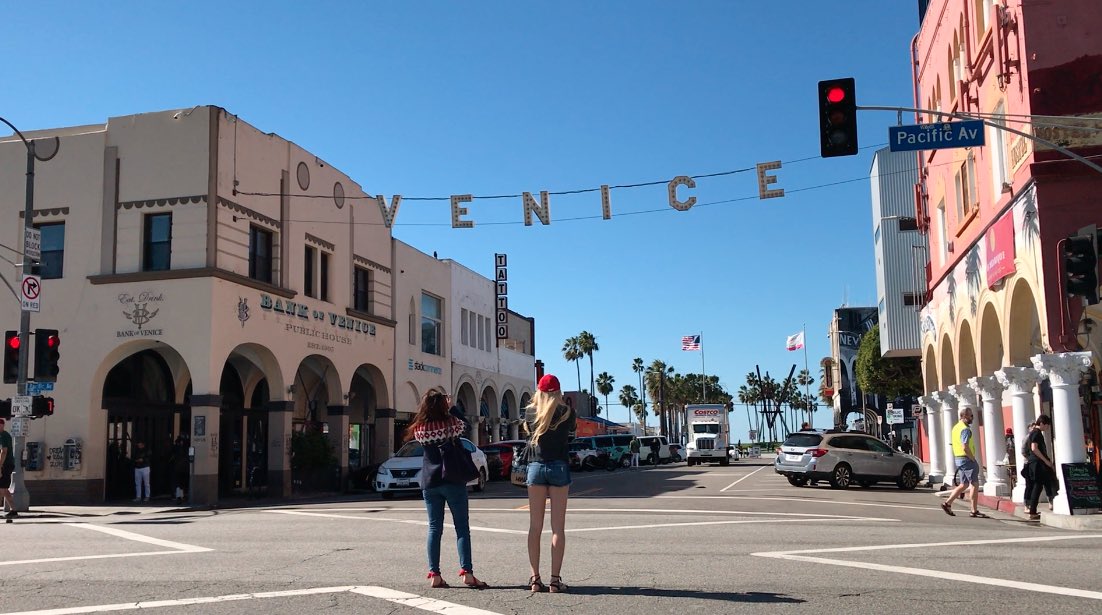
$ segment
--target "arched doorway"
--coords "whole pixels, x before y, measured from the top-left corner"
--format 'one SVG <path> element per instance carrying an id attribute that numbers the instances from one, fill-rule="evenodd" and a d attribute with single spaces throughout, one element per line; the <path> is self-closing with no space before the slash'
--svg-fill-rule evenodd
<path id="1" fill-rule="evenodd" d="M 219 474 L 219 497 L 228 497 L 246 494 L 256 496 L 266 493 L 268 461 L 268 449 L 267 445 L 269 425 L 265 404 L 271 399 L 267 380 L 263 378 L 251 386 L 251 392 L 246 400 L 246 384 L 249 380 L 248 375 L 244 378 L 232 359 L 224 365 L 219 387 L 219 393 L 222 399 L 220 411 Z M 251 370 L 243 365 L 245 373 L 250 375 Z"/>
<path id="2" fill-rule="evenodd" d="M 136 442 L 145 442 L 150 464 L 150 490 L 153 498 L 171 497 L 177 485 L 187 489 L 187 464 L 180 456 L 186 453 L 186 441 L 190 419 L 190 379 L 186 375 L 186 368 L 178 355 L 172 357 L 179 373 L 186 383 L 182 397 L 177 395 L 177 379 L 165 356 L 148 348 L 128 356 L 113 366 L 105 377 L 102 394 L 102 405 L 107 411 L 107 436 L 104 497 L 106 501 L 128 499 L 135 497 L 134 471 L 130 462 Z M 185 439 L 182 446 L 177 446 L 176 439 L 182 435 Z"/>

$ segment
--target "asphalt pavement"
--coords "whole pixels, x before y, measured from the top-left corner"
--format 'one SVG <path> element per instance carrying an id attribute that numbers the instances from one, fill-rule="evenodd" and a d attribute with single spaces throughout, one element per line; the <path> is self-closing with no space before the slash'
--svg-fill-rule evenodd
<path id="1" fill-rule="evenodd" d="M 0 530 L 0 573 L 4 589 L 0 613 L 64 614 L 154 609 L 162 613 L 384 613 L 602 613 L 877 613 L 935 609 L 983 613 L 1086 612 L 1101 608 L 1102 533 L 1057 530 L 989 510 L 989 518 L 971 519 L 961 504 L 954 518 L 941 512 L 939 495 L 928 489 L 905 491 L 889 485 L 843 490 L 792 487 L 768 465 L 746 460 L 727 467 L 673 465 L 656 468 L 575 474 L 567 524 L 567 552 L 563 574 L 569 593 L 532 595 L 524 584 L 528 577 L 526 542 L 529 513 L 525 490 L 500 481 L 470 498 L 475 571 L 493 587 L 483 591 L 460 588 L 453 532 L 445 529 L 442 568 L 453 589 L 431 590 L 425 577 L 425 513 L 419 498 L 383 500 L 373 496 L 200 511 L 158 507 L 76 508 L 26 516 Z M 544 541 L 542 574 L 547 582 L 550 535 Z"/>

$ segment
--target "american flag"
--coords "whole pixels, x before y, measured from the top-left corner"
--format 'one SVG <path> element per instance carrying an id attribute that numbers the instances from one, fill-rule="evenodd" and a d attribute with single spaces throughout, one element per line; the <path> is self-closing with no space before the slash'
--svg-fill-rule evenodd
<path id="1" fill-rule="evenodd" d="M 701 351 L 701 335 L 691 335 L 689 336 L 683 336 L 681 340 L 681 350 L 686 351 Z"/>

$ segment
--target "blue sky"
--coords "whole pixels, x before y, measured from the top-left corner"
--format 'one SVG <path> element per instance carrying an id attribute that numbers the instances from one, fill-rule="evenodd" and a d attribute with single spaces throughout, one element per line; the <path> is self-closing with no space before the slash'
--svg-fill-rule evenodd
<path id="1" fill-rule="evenodd" d="M 815 82 L 846 75 L 856 77 L 859 104 L 912 106 L 909 47 L 918 25 L 916 1 L 850 0 L 842 11 L 820 1 L 736 2 L 274 2 L 102 3 L 12 3 L 6 6 L 0 56 L 5 59 L 0 114 L 24 130 L 105 122 L 108 117 L 213 103 L 299 144 L 353 177 L 371 193 L 411 196 L 486 195 L 593 188 L 750 168 L 760 162 L 785 161 L 777 175 L 786 197 L 759 201 L 753 171 L 699 180 L 695 190 L 680 189 L 681 199 L 696 195 L 699 204 L 684 213 L 668 207 L 665 185 L 612 190 L 612 220 L 602 220 L 599 193 L 551 197 L 552 225 L 524 227 L 519 197 L 467 203 L 475 229 L 451 229 L 448 202 L 404 202 L 394 229 L 395 237 L 492 277 L 494 252 L 509 254 L 510 307 L 537 318 L 537 356 L 572 389 L 577 372 L 560 354 L 564 339 L 586 329 L 598 337 L 595 371 L 609 371 L 619 386 L 637 383 L 631 358 L 662 359 L 682 372 L 700 372 L 701 355 L 680 350 L 680 336 L 703 332 L 705 368 L 733 392 L 756 365 L 780 378 L 805 356 L 784 350 L 784 338 L 806 326 L 810 369 L 818 378 L 818 360 L 829 353 L 827 326 L 835 306 L 876 304 L 868 177 L 873 146 L 884 144 L 893 113 L 863 112 L 860 117 L 862 153 L 852 158 L 818 159 Z M 626 421 L 626 411 L 613 404 L 609 418 Z M 745 412 L 737 411 L 735 427 L 745 437 Z M 830 412 L 820 410 L 816 425 L 829 425 Z"/>

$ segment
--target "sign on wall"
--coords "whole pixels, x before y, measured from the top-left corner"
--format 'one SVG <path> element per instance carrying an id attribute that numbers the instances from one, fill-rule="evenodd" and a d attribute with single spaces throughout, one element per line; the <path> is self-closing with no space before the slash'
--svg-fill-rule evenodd
<path id="1" fill-rule="evenodd" d="M 1015 262 L 1015 245 L 1013 217 L 1014 212 L 1010 211 L 990 227 L 985 234 L 986 263 L 987 285 L 992 286 L 1007 276 L 1011 275 L 1016 271 Z"/>
<path id="2" fill-rule="evenodd" d="M 508 306 L 507 291 L 508 287 L 507 262 L 507 254 L 495 254 L 495 284 L 496 294 L 495 323 L 496 339 L 500 340 L 508 338 Z"/>

